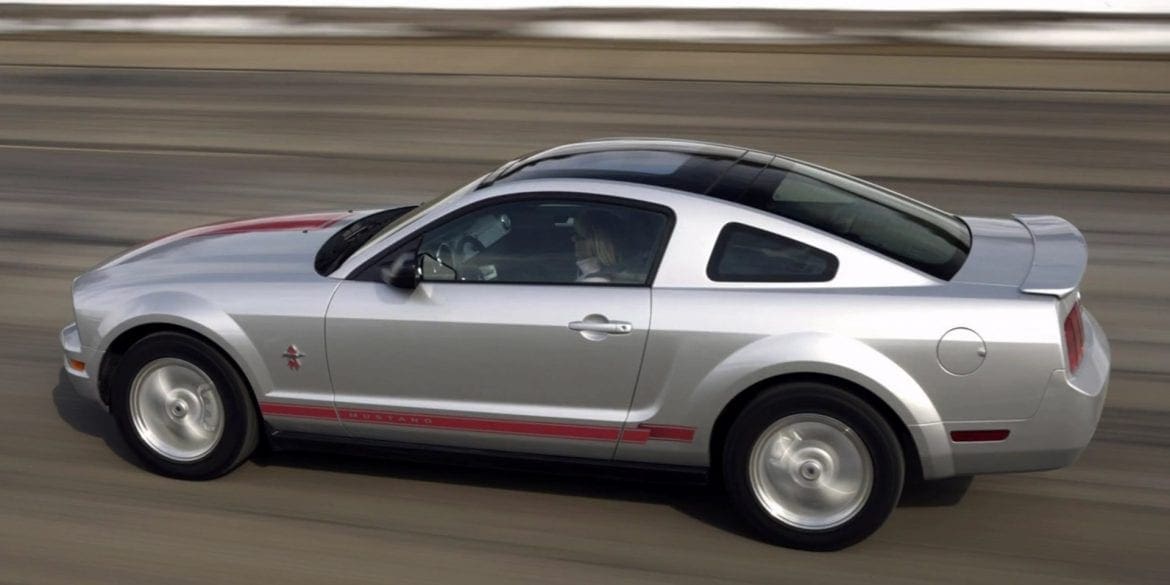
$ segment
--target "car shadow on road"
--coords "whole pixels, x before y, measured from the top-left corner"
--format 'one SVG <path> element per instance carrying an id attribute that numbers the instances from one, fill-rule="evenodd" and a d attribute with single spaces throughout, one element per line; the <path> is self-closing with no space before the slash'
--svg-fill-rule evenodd
<path id="1" fill-rule="evenodd" d="M 253 462 L 262 467 L 273 466 L 363 475 L 401 480 L 442 483 L 523 492 L 536 492 L 568 496 L 631 501 L 665 505 L 704 523 L 737 535 L 754 538 L 748 526 L 741 521 L 717 487 L 699 483 L 693 479 L 681 483 L 675 476 L 638 473 L 626 476 L 622 470 L 576 469 L 571 466 L 555 465 L 555 472 L 533 470 L 526 466 L 521 468 L 503 461 L 499 465 L 486 466 L 464 458 L 449 459 L 441 463 L 429 462 L 415 455 L 403 458 L 366 451 L 359 455 L 334 452 L 298 451 L 267 451 L 253 458 Z"/>
<path id="2" fill-rule="evenodd" d="M 77 431 L 101 439 L 117 456 L 138 467 L 142 467 L 140 462 L 123 440 L 112 417 L 97 405 L 78 395 L 72 386 L 67 374 L 63 368 L 59 371 L 58 382 L 52 393 L 53 402 L 60 418 Z"/>
<path id="3" fill-rule="evenodd" d="M 522 469 L 507 465 L 493 466 L 462 462 L 431 462 L 416 456 L 400 458 L 365 451 L 355 455 L 331 450 L 327 452 L 301 451 L 266 451 L 252 459 L 259 466 L 274 466 L 307 469 L 418 481 L 456 484 L 521 492 L 534 492 L 650 503 L 668 506 L 694 519 L 724 531 L 752 539 L 758 538 L 731 506 L 724 491 L 717 481 L 702 483 L 693 480 L 680 482 L 678 476 L 627 472 L 621 469 L 575 469 L 558 465 L 555 472 L 534 471 L 529 466 Z M 898 507 L 947 507 L 959 504 L 971 486 L 971 477 L 944 480 L 907 482 Z"/>
<path id="4" fill-rule="evenodd" d="M 958 505 L 967 494 L 973 481 L 973 476 L 958 477 L 928 481 L 920 480 L 907 482 L 905 486 L 898 507 L 946 507 Z"/>

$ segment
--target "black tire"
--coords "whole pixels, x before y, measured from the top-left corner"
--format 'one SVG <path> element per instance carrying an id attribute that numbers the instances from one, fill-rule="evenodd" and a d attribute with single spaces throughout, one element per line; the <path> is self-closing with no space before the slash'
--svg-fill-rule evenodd
<path id="1" fill-rule="evenodd" d="M 838 550 L 857 543 L 874 533 L 885 521 L 899 501 L 905 474 L 904 455 L 895 434 L 883 417 L 859 397 L 831 385 L 812 382 L 781 384 L 766 390 L 748 404 L 733 423 L 724 446 L 722 475 L 727 492 L 735 508 L 765 540 L 785 547 L 821 551 Z M 872 463 L 872 483 L 868 496 L 854 514 L 842 523 L 825 529 L 809 529 L 785 521 L 768 512 L 753 489 L 749 469 L 753 447 L 768 428 L 783 418 L 800 414 L 825 416 L 839 421 L 851 430 L 866 448 Z"/>
<path id="2" fill-rule="evenodd" d="M 234 366 L 216 349 L 193 337 L 175 332 L 162 332 L 149 335 L 134 344 L 120 359 L 110 381 L 110 408 L 124 439 L 149 470 L 165 476 L 188 480 L 206 480 L 222 476 L 237 467 L 253 453 L 259 441 L 259 420 L 249 387 Z M 223 433 L 209 452 L 195 460 L 181 461 L 169 458 L 152 447 L 141 437 L 132 418 L 130 402 L 131 387 L 139 372 L 150 363 L 163 358 L 182 360 L 198 368 L 214 383 L 214 390 L 223 409 Z"/>

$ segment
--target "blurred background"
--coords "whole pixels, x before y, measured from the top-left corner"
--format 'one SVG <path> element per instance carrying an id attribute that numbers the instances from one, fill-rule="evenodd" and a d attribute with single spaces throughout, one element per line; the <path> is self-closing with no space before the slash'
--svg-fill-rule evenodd
<path id="1" fill-rule="evenodd" d="M 964 0 L 865 2 L 842 0 L 694 2 L 276 2 L 159 2 L 0 2 L 0 400 L 0 582 L 660 583 L 893 582 L 1170 583 L 1170 172 L 1170 2 L 1154 0 Z M 414 463 L 294 454 L 269 455 L 214 483 L 168 481 L 137 468 L 107 417 L 62 385 L 57 330 L 71 319 L 68 287 L 73 276 L 127 246 L 189 226 L 243 216 L 414 203 L 451 190 L 510 157 L 556 144 L 603 136 L 663 136 L 718 141 L 782 153 L 843 170 L 960 214 L 1055 213 L 1083 229 L 1092 255 L 1083 295 L 1113 340 L 1115 375 L 1096 439 L 1076 466 L 1054 472 L 987 477 L 913 490 L 880 533 L 858 546 L 832 556 L 795 552 L 757 543 L 719 497 L 704 488 L 448 468 Z"/>

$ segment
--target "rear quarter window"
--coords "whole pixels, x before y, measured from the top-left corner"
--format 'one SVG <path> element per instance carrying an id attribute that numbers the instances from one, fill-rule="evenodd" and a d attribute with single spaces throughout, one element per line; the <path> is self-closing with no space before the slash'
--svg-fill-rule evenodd
<path id="1" fill-rule="evenodd" d="M 707 274 L 712 281 L 723 282 L 824 282 L 832 280 L 838 268 L 838 259 L 831 254 L 789 238 L 740 224 L 733 223 L 724 227 L 718 238 L 707 267 Z"/>

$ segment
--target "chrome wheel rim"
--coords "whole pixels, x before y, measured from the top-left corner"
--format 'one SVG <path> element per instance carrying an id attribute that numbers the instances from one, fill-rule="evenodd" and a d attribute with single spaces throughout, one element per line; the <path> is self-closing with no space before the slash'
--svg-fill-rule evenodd
<path id="1" fill-rule="evenodd" d="M 757 500 L 772 517 L 786 524 L 805 530 L 827 530 L 841 525 L 853 518 L 867 502 L 873 483 L 873 465 L 868 449 L 853 429 L 837 419 L 819 414 L 803 413 L 785 417 L 770 425 L 760 436 L 753 448 L 749 463 L 750 484 Z"/>
<path id="2" fill-rule="evenodd" d="M 161 456 L 174 461 L 183 462 L 198 460 L 213 450 L 223 435 L 224 409 L 215 385 L 205 372 L 189 362 L 174 358 L 163 358 L 151 362 L 141 369 L 132 382 L 129 400 L 131 418 L 138 434 L 144 443 Z"/>

